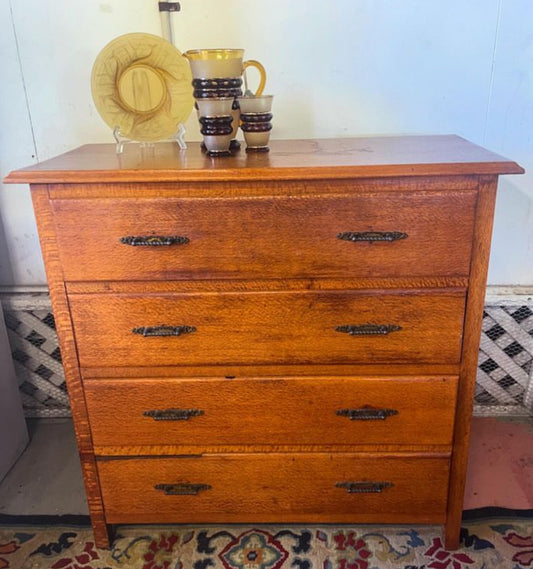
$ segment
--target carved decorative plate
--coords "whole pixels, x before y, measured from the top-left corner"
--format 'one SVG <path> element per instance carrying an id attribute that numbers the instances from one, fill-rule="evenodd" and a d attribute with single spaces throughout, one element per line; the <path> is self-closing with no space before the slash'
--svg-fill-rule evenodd
<path id="1" fill-rule="evenodd" d="M 154 141 L 166 139 L 176 133 L 179 123 L 184 123 L 190 115 L 194 103 L 192 85 L 192 75 L 188 61 L 171 43 L 157 36 L 143 33 L 132 33 L 117 37 L 105 46 L 96 58 L 92 71 L 91 84 L 93 100 L 99 113 L 108 126 L 112 128 L 119 127 L 121 136 L 138 141 Z"/>

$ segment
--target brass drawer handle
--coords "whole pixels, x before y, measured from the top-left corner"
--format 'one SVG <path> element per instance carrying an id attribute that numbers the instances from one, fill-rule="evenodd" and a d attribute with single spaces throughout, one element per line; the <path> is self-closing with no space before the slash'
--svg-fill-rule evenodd
<path id="1" fill-rule="evenodd" d="M 335 331 L 348 334 L 353 336 L 360 335 L 388 335 L 389 333 L 402 330 L 401 326 L 393 324 L 363 324 L 359 325 L 344 325 L 335 327 Z"/>
<path id="2" fill-rule="evenodd" d="M 390 242 L 407 238 L 408 234 L 403 232 L 396 232 L 398 231 L 390 232 L 369 231 L 365 232 L 344 232 L 337 235 L 337 239 L 354 242 L 379 242 L 386 241 Z"/>
<path id="3" fill-rule="evenodd" d="M 147 246 L 154 247 L 161 246 L 182 245 L 190 242 L 189 238 L 182 236 L 128 236 L 120 238 L 121 243 L 133 246 Z"/>
<path id="4" fill-rule="evenodd" d="M 211 489 L 211 486 L 207 484 L 199 484 L 180 483 L 176 484 L 158 484 L 154 486 L 154 489 L 163 491 L 165 495 L 198 495 L 199 492 Z"/>
<path id="5" fill-rule="evenodd" d="M 157 421 L 173 421 L 188 420 L 192 417 L 195 417 L 204 415 L 204 411 L 200 409 L 165 409 L 163 410 L 149 410 L 143 412 L 143 416 L 150 417 Z"/>
<path id="6" fill-rule="evenodd" d="M 350 493 L 382 493 L 383 490 L 394 486 L 394 484 L 390 482 L 369 482 L 363 481 L 351 482 L 348 481 L 344 482 L 339 482 L 334 485 L 338 488 L 346 489 Z"/>
<path id="7" fill-rule="evenodd" d="M 340 409 L 335 412 L 337 416 L 347 417 L 351 420 L 359 420 L 363 421 L 372 420 L 384 420 L 390 416 L 398 415 L 398 411 L 394 409 L 384 408 L 380 409 L 369 407 L 362 407 L 364 408 L 352 409 Z"/>
<path id="8" fill-rule="evenodd" d="M 192 326 L 172 326 L 163 325 L 159 326 L 155 326 L 139 327 L 132 329 L 132 333 L 135 334 L 141 335 L 145 337 L 158 336 L 179 336 L 196 332 L 196 327 Z"/>

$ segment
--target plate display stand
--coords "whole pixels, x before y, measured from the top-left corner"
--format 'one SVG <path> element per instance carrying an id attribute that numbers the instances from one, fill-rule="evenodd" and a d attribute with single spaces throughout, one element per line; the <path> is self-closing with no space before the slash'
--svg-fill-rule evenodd
<path id="1" fill-rule="evenodd" d="M 122 135 L 119 126 L 115 126 L 113 130 L 113 135 L 116 142 L 116 154 L 122 154 L 124 150 L 124 146 L 129 143 L 136 142 L 140 142 L 128 138 Z M 187 145 L 184 139 L 186 132 L 185 126 L 181 123 L 179 123 L 176 133 L 168 139 L 163 141 L 176 141 L 181 151 L 187 149 Z M 141 141 L 141 147 L 152 147 L 156 142 L 145 142 Z"/>

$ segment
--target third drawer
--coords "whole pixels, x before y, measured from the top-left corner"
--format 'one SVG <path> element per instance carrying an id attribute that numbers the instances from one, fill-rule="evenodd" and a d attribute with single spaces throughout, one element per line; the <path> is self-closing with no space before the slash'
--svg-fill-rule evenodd
<path id="1" fill-rule="evenodd" d="M 451 445 L 457 385 L 457 377 L 389 377 L 357 378 L 349 377 L 200 379 L 94 380 L 85 382 L 85 393 L 94 445 L 98 447 L 140 445 L 152 446 L 163 445 L 361 445 L 369 444 L 406 445 Z"/>

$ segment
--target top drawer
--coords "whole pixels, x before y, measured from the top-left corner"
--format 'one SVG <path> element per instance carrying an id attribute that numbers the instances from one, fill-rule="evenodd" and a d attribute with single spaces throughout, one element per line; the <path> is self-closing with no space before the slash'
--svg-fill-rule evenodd
<path id="1" fill-rule="evenodd" d="M 343 277 L 468 276 L 476 194 L 472 191 L 454 192 L 386 193 L 359 195 L 297 196 L 234 198 L 58 199 L 51 201 L 65 281 L 190 279 Z M 155 246 L 153 239 L 128 240 L 123 237 L 147 238 L 154 237 L 181 237 L 182 243 Z"/>

